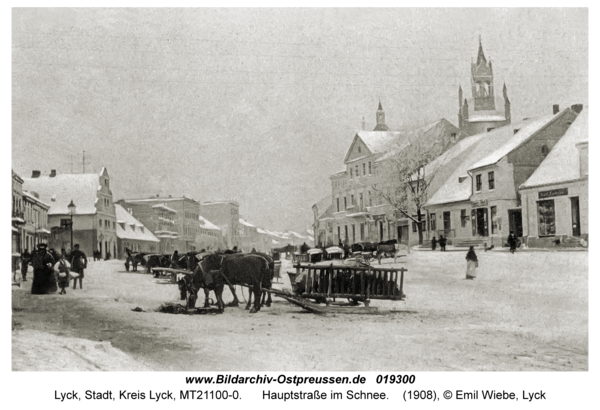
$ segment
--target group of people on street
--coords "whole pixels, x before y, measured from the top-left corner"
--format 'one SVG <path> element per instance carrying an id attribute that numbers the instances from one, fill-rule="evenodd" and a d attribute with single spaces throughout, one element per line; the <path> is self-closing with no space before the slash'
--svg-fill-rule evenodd
<path id="1" fill-rule="evenodd" d="M 441 252 L 442 251 L 446 251 L 446 249 L 447 239 L 442 235 L 441 234 L 438 241 L 434 235 L 431 241 L 431 245 L 432 251 L 435 251 L 438 244 L 439 244 Z"/>
<path id="2" fill-rule="evenodd" d="M 46 243 L 41 243 L 37 245 L 37 249 L 30 254 L 26 248 L 21 256 L 22 262 L 21 266 L 22 280 L 27 282 L 27 271 L 30 263 L 33 268 L 33 280 L 31 290 L 31 294 L 47 294 L 56 292 L 60 287 L 60 294 L 66 294 L 66 290 L 69 286 L 70 280 L 73 279 L 73 289 L 76 289 L 78 280 L 80 289 L 82 289 L 82 282 L 84 275 L 84 271 L 87 267 L 87 258 L 84 252 L 79 249 L 79 245 L 75 244 L 72 252 L 67 255 L 66 251 L 62 249 L 60 255 L 53 249 L 48 250 Z"/>

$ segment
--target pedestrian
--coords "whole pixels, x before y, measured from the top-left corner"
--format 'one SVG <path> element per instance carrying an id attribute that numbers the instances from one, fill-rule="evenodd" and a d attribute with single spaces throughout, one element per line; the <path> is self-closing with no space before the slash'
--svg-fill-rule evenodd
<path id="1" fill-rule="evenodd" d="M 476 278 L 476 270 L 478 267 L 478 261 L 473 246 L 470 246 L 469 250 L 466 256 L 467 264 L 466 280 L 467 279 L 471 280 L 475 278 Z"/>
<path id="2" fill-rule="evenodd" d="M 435 251 L 436 250 L 437 242 L 436 238 L 434 235 L 431 241 L 431 245 L 432 251 Z"/>
<path id="3" fill-rule="evenodd" d="M 75 244 L 74 249 L 71 253 L 71 260 L 70 260 L 72 272 L 77 272 L 78 276 L 73 275 L 74 280 L 73 285 L 73 289 L 76 289 L 77 281 L 79 278 L 80 289 L 82 289 L 82 280 L 84 277 L 84 271 L 87 267 L 87 258 L 84 252 L 79 249 L 79 244 Z"/>
<path id="4" fill-rule="evenodd" d="M 27 281 L 26 276 L 27 276 L 28 266 L 30 262 L 31 258 L 31 254 L 28 251 L 28 249 L 25 249 L 21 256 L 21 269 L 22 279 L 23 281 Z"/>
<path id="5" fill-rule="evenodd" d="M 59 295 L 66 294 L 66 290 L 69 286 L 70 280 L 70 269 L 71 265 L 69 263 L 66 259 L 66 255 L 61 253 L 58 262 L 54 265 L 54 269 L 57 275 L 57 284 L 60 289 Z"/>
<path id="6" fill-rule="evenodd" d="M 43 243 L 37 244 L 37 250 L 33 253 L 31 263 L 33 267 L 33 279 L 31 291 L 32 294 L 37 294 L 41 295 L 55 292 L 57 290 L 56 285 L 56 279 L 54 274 L 53 265 L 55 260 L 47 250 L 47 244 Z"/>
<path id="7" fill-rule="evenodd" d="M 178 268 L 179 257 L 178 250 L 175 250 L 171 257 L 170 264 L 170 268 Z M 235 247 L 234 250 L 237 250 Z"/>
<path id="8" fill-rule="evenodd" d="M 517 244 L 517 240 L 515 236 L 513 231 L 510 231 L 510 233 L 508 237 L 508 243 L 510 248 L 510 252 L 513 254 L 515 253 Z"/>
<path id="9" fill-rule="evenodd" d="M 446 251 L 446 238 L 442 235 L 441 234 L 439 240 L 440 250 L 442 251 Z"/>

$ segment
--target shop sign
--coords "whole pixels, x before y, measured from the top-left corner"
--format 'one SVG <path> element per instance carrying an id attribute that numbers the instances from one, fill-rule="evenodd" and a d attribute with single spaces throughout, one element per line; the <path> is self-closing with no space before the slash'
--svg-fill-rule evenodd
<path id="1" fill-rule="evenodd" d="M 478 207 L 487 206 L 488 204 L 488 200 L 486 199 L 482 199 L 478 200 L 472 200 L 471 202 L 471 206 L 474 207 Z"/>
<path id="2" fill-rule="evenodd" d="M 547 191 L 539 191 L 539 199 L 541 199 L 558 196 L 564 196 L 568 195 L 568 188 L 558 188 L 560 189 L 556 189 Z"/>

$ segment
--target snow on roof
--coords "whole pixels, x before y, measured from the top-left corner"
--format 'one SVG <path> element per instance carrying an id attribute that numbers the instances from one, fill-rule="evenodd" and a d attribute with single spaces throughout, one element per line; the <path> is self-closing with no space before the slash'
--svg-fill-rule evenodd
<path id="1" fill-rule="evenodd" d="M 24 191 L 22 193 L 29 198 L 35 202 L 47 207 L 50 208 L 50 205 L 42 201 L 38 198 L 36 197 L 32 194 L 26 191 Z"/>
<path id="2" fill-rule="evenodd" d="M 520 189 L 530 188 L 531 187 L 575 180 L 584 177 L 580 174 L 579 151 L 576 145 L 579 143 L 588 141 L 588 115 L 586 107 L 578 116 L 563 136 L 552 149 L 544 160 L 525 183 L 521 185 Z"/>
<path id="3" fill-rule="evenodd" d="M 469 122 L 488 122 L 505 121 L 506 119 L 504 116 L 500 115 L 475 115 L 472 117 L 470 117 L 466 120 Z"/>
<path id="4" fill-rule="evenodd" d="M 199 223 L 202 228 L 210 230 L 221 230 L 220 228 L 209 221 L 205 218 L 201 216 L 199 216 Z"/>
<path id="5" fill-rule="evenodd" d="M 252 227 L 256 227 L 253 225 L 241 218 L 239 218 L 239 223 L 245 226 Z"/>
<path id="6" fill-rule="evenodd" d="M 449 150 L 448 158 L 453 158 L 440 167 L 436 175 L 441 179 L 434 179 L 429 192 L 431 196 L 425 205 L 426 207 L 436 205 L 469 200 L 472 193 L 471 180 L 468 171 L 474 168 L 474 164 L 483 163 L 482 159 L 489 158 L 488 152 L 499 152 L 502 147 L 506 145 L 512 146 L 518 133 L 514 135 L 514 128 L 523 130 L 533 123 L 540 125 L 540 119 L 532 119 L 501 127 L 488 132 L 465 138 Z M 530 136 L 533 134 L 528 131 L 524 131 Z M 542 118 L 548 119 L 546 115 Z"/>
<path id="7" fill-rule="evenodd" d="M 305 237 L 293 231 L 288 231 L 289 234 L 294 236 L 300 239 L 306 239 Z"/>
<path id="8" fill-rule="evenodd" d="M 359 131 L 356 135 L 359 137 L 372 153 L 378 153 L 385 152 L 388 147 L 400 139 L 403 133 L 392 131 Z"/>
<path id="9" fill-rule="evenodd" d="M 470 169 L 474 169 L 494 164 L 525 142 L 543 127 L 566 113 L 571 108 L 568 108 L 554 115 L 550 114 L 530 120 L 528 120 L 524 126 L 518 126 L 515 124 L 509 125 L 505 127 L 501 127 L 502 130 L 507 129 L 505 132 L 512 133 L 512 137 L 488 155 L 472 165 Z M 519 129 L 518 133 L 514 133 L 515 129 Z"/>
<path id="10" fill-rule="evenodd" d="M 151 231 L 147 229 L 134 217 L 119 204 L 115 204 L 116 217 L 119 222 L 116 227 L 116 233 L 118 238 L 153 242 L 159 242 L 159 240 Z"/>
<path id="11" fill-rule="evenodd" d="M 151 207 L 153 208 L 162 209 L 170 212 L 177 213 L 177 211 L 169 207 L 164 204 L 158 204 Z M 131 201 L 126 201 L 129 202 Z M 133 202 L 135 202 L 134 200 Z"/>
<path id="12" fill-rule="evenodd" d="M 260 228 L 257 228 L 257 232 L 261 234 L 268 234 L 267 231 L 264 230 Z"/>
<path id="13" fill-rule="evenodd" d="M 99 174 L 57 174 L 55 177 L 43 176 L 36 178 L 24 178 L 23 189 L 32 192 L 38 193 L 42 201 L 50 205 L 48 212 L 49 215 L 65 215 L 69 214 L 68 204 L 72 201 L 76 206 L 76 214 L 95 214 L 97 210 L 95 204 L 98 198 L 98 191 L 100 187 Z M 54 201 L 50 200 L 55 197 Z"/>

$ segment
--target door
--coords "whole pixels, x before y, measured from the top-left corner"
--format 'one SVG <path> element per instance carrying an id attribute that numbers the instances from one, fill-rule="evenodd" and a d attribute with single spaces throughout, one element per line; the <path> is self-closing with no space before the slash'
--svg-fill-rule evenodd
<path id="1" fill-rule="evenodd" d="M 523 236 L 522 227 L 522 213 L 520 209 L 518 210 L 508 210 L 509 216 L 509 230 L 514 232 L 515 236 L 519 238 Z"/>
<path id="2" fill-rule="evenodd" d="M 443 217 L 444 231 L 444 235 L 448 235 L 450 233 L 451 227 L 451 216 L 450 212 L 443 212 Z"/>
<path id="3" fill-rule="evenodd" d="M 384 241 L 383 240 L 384 235 L 383 222 L 381 221 L 379 222 L 380 232 L 380 242 Z"/>
<path id="4" fill-rule="evenodd" d="M 397 228 L 398 238 L 398 242 L 402 244 L 408 245 L 408 228 L 410 228 L 406 225 L 404 226 L 398 226 Z"/>
<path id="5" fill-rule="evenodd" d="M 476 213 L 477 231 L 477 235 L 480 236 L 487 237 L 488 235 L 488 212 L 487 208 L 478 208 Z"/>
<path id="6" fill-rule="evenodd" d="M 577 197 L 571 197 L 570 200 L 571 200 L 572 222 L 573 236 L 579 237 L 580 235 L 580 217 L 579 202 L 579 198 Z"/>

